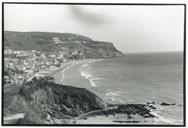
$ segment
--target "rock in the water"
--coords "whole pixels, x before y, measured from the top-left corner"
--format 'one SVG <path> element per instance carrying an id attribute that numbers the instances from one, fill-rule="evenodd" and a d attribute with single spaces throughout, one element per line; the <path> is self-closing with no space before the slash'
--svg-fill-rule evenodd
<path id="1" fill-rule="evenodd" d="M 170 104 L 168 103 L 162 102 L 161 105 L 166 106 L 175 105 L 175 103 Z"/>

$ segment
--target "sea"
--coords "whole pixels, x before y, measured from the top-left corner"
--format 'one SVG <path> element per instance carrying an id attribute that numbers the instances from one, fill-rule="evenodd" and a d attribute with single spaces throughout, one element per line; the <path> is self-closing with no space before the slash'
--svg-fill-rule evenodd
<path id="1" fill-rule="evenodd" d="M 75 65 L 64 70 L 63 73 L 64 73 L 63 84 L 68 85 L 86 88 L 96 94 L 100 97 L 105 101 L 109 103 L 122 104 L 135 104 L 144 103 L 142 104 L 152 103 L 157 108 L 152 113 L 157 117 L 154 123 L 159 124 L 183 124 L 184 106 L 183 101 L 184 97 L 183 74 L 183 52 L 166 52 L 164 53 L 145 53 L 125 54 L 125 56 L 115 58 L 111 58 L 90 60 L 85 63 Z M 166 106 L 160 105 L 163 103 L 167 103 L 172 105 Z"/>

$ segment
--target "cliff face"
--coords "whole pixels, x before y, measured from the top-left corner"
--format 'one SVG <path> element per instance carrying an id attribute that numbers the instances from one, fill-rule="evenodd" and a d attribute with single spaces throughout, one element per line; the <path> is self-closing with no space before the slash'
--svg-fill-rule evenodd
<path id="1" fill-rule="evenodd" d="M 5 96 L 3 110 L 3 124 L 9 124 L 11 125 L 16 124 L 20 125 L 23 124 L 27 125 L 29 124 L 33 125 L 46 124 L 72 124 L 79 123 L 79 120 L 86 119 L 93 116 L 107 116 L 112 115 L 115 117 L 111 120 L 118 122 L 122 122 L 130 121 L 129 119 L 136 117 L 135 119 L 148 118 L 152 118 L 156 117 L 150 112 L 154 109 L 157 109 L 153 105 L 155 103 L 139 104 L 112 104 L 106 103 L 96 95 L 89 91 L 83 88 L 79 88 L 70 86 L 56 84 L 53 82 L 53 78 L 46 77 L 46 78 L 35 79 L 35 78 L 31 81 L 26 83 L 20 87 L 7 88 L 4 95 Z M 122 115 L 125 116 L 122 121 Z"/>
<path id="2" fill-rule="evenodd" d="M 114 47 L 112 43 L 99 41 L 95 41 L 87 37 L 81 35 L 69 33 L 57 33 L 37 32 L 19 32 L 5 31 L 4 36 L 4 41 L 5 47 L 8 47 L 12 49 L 19 50 L 32 50 L 51 51 L 66 51 L 64 50 L 72 51 L 76 50 L 81 52 L 83 58 L 95 58 L 114 57 L 124 55 Z"/>
<path id="3" fill-rule="evenodd" d="M 24 118 L 17 120 L 16 119 L 14 123 L 22 124 L 26 123 L 27 124 L 36 124 L 57 123 L 53 121 L 56 119 L 69 119 L 73 117 L 75 117 L 81 114 L 86 113 L 90 111 L 98 110 L 102 109 L 106 107 L 106 105 L 99 97 L 94 94 L 83 88 L 79 88 L 68 86 L 55 84 L 55 83 L 47 81 L 43 79 L 40 80 L 36 80 L 32 82 L 30 82 L 20 88 L 18 92 L 14 97 L 11 103 L 4 110 L 4 116 L 13 115 L 19 113 L 24 114 Z M 6 122 L 9 123 L 11 122 Z"/>

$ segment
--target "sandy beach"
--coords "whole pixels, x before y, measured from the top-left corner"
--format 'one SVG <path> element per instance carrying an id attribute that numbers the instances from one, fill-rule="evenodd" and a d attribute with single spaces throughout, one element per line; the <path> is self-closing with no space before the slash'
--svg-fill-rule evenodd
<path id="1" fill-rule="evenodd" d="M 60 67 L 57 71 L 57 68 L 54 74 L 54 70 L 52 73 L 51 71 L 53 78 L 54 76 L 55 82 L 55 83 L 60 84 L 65 84 L 64 77 L 65 79 L 65 73 L 67 70 L 76 66 L 81 67 L 79 66 L 83 66 L 89 63 L 92 63 L 100 59 L 83 59 L 85 60 L 71 61 L 66 63 L 62 63 L 61 69 Z M 78 82 L 77 84 L 73 84 L 73 85 L 71 83 L 71 87 L 72 86 L 77 86 Z"/>
<path id="2" fill-rule="evenodd" d="M 79 61 L 71 61 L 64 63 L 62 63 L 60 67 L 52 66 L 49 67 L 51 68 L 43 70 L 35 74 L 33 77 L 39 77 L 52 76 L 56 79 L 54 80 L 58 80 L 56 82 L 58 81 L 59 84 L 59 81 L 63 81 L 59 79 L 64 79 L 62 78 L 63 74 L 61 76 L 57 76 L 60 75 L 57 73 L 62 71 L 63 72 L 68 69 L 72 66 L 77 64 L 85 62 L 87 60 L 81 60 Z"/>

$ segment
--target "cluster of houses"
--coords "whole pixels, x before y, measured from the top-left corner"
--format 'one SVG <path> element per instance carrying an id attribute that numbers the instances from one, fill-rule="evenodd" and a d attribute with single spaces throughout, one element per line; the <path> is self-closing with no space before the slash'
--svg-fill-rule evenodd
<path id="1" fill-rule="evenodd" d="M 51 52 L 32 50 L 14 50 L 7 48 L 5 48 L 4 51 L 4 83 L 9 83 L 7 84 L 14 85 L 21 84 L 28 79 L 33 76 L 38 72 L 42 70 L 48 69 L 51 65 L 52 66 L 60 67 L 62 63 L 69 61 L 80 59 L 83 59 L 79 56 L 81 56 L 81 52 L 76 50 L 74 51 L 67 50 L 65 51 L 57 51 Z"/>

